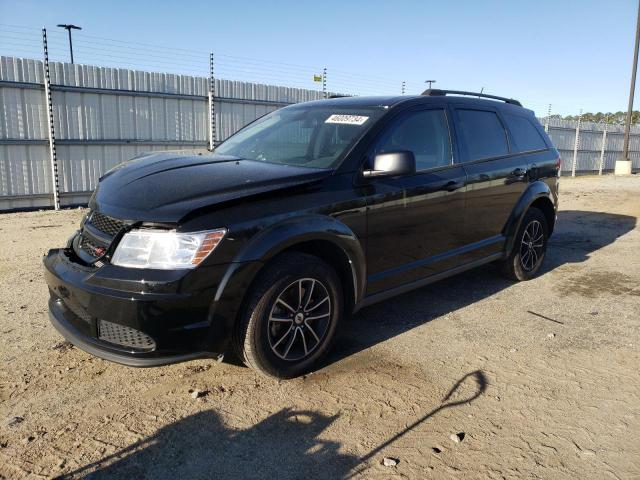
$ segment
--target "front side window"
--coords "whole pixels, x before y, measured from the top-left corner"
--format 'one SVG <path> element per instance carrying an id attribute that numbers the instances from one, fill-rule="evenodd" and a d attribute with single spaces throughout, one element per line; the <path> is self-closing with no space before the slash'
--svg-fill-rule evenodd
<path id="1" fill-rule="evenodd" d="M 449 132 L 445 112 L 439 109 L 414 112 L 406 115 L 392 125 L 382 136 L 377 145 L 375 153 L 406 151 L 413 152 L 416 162 L 416 170 L 423 170 L 443 166 L 451 165 L 451 152 Z"/>
<path id="2" fill-rule="evenodd" d="M 460 139 L 466 153 L 467 161 L 477 160 L 505 155 L 509 153 L 505 130 L 496 113 L 491 111 L 464 109 L 456 109 L 458 127 L 460 132 Z"/>
<path id="3" fill-rule="evenodd" d="M 290 165 L 320 168 L 334 168 L 338 166 L 349 149 L 385 111 L 382 107 L 358 108 L 319 106 L 294 106 L 275 111 L 249 125 L 235 134 L 215 149 L 214 154 L 230 155 L 245 159 Z"/>

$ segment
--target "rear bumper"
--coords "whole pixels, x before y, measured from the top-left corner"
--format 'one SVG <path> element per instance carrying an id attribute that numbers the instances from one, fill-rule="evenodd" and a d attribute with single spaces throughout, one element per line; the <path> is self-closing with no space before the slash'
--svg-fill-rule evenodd
<path id="1" fill-rule="evenodd" d="M 49 311 L 52 324 L 68 340 L 79 348 L 100 358 L 135 367 L 151 367 L 205 357 L 217 357 L 226 350 L 231 325 L 234 321 L 248 282 L 242 273 L 252 270 L 241 264 L 212 265 L 192 270 L 169 271 L 132 269 L 108 265 L 97 268 L 84 266 L 73 259 L 73 252 L 66 249 L 54 249 L 44 257 L 45 277 L 50 292 Z"/>

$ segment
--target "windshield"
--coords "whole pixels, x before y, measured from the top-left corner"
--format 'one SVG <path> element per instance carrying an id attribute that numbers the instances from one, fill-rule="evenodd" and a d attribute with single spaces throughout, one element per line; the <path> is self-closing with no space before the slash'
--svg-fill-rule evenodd
<path id="1" fill-rule="evenodd" d="M 309 106 L 304 108 L 295 106 L 275 111 L 259 119 L 238 132 L 214 150 L 216 154 L 230 155 L 242 158 L 273 163 L 320 168 L 336 168 L 346 152 L 361 136 L 385 111 L 381 108 L 345 108 Z"/>

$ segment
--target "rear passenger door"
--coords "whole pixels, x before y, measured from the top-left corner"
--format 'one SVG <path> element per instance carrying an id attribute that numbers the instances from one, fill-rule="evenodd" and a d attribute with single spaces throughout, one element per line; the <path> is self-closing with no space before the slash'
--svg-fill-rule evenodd
<path id="1" fill-rule="evenodd" d="M 507 131 L 498 110 L 488 106 L 479 107 L 466 105 L 453 107 L 456 132 L 461 161 L 467 174 L 467 194 L 464 235 L 466 244 L 473 247 L 465 255 L 465 261 L 473 261 L 501 251 L 504 243 L 502 231 L 514 206 L 526 188 L 528 181 L 528 165 L 525 155 L 513 155 Z"/>

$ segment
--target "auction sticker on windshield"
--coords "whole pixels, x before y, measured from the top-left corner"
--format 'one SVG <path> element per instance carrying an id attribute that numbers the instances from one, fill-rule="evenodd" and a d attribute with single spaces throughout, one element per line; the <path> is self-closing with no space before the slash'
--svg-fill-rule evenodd
<path id="1" fill-rule="evenodd" d="M 365 116 L 342 114 L 332 114 L 324 123 L 342 124 L 355 125 L 362 125 L 368 120 L 369 116 Z"/>

